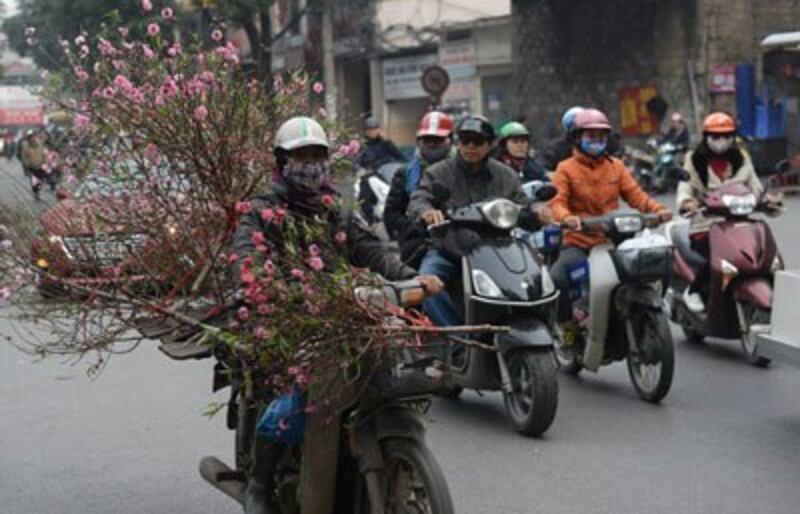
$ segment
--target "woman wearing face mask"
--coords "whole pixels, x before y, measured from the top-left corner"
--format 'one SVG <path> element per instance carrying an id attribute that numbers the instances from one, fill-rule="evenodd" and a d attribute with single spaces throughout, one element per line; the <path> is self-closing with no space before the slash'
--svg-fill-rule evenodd
<path id="1" fill-rule="evenodd" d="M 734 118 L 724 112 L 715 112 L 706 117 L 703 124 L 703 139 L 695 149 L 685 157 L 684 166 L 689 178 L 678 185 L 676 201 L 679 212 L 689 215 L 696 214 L 700 206 L 700 199 L 708 192 L 727 184 L 737 182 L 743 183 L 757 195 L 761 194 L 763 188 L 749 156 L 736 143 L 736 130 Z M 704 310 L 705 289 L 709 279 L 710 267 L 698 271 L 694 284 L 683 297 L 688 308 L 696 312 Z M 694 250 L 703 255 L 708 255 L 707 231 L 712 221 L 700 216 L 692 216 L 691 243 Z"/>
<path id="2" fill-rule="evenodd" d="M 639 186 L 621 160 L 608 155 L 608 143 L 611 127 L 606 115 L 599 110 L 588 108 L 577 114 L 571 136 L 574 147 L 573 156 L 558 165 L 552 181 L 559 193 L 550 203 L 555 220 L 565 223 L 572 231 L 567 231 L 564 236 L 564 247 L 552 270 L 552 276 L 564 300 L 559 302 L 559 320 L 566 323 L 573 317 L 569 293 L 568 271 L 587 258 L 590 248 L 607 241 L 603 234 L 578 232 L 582 218 L 601 216 L 618 209 L 620 197 L 632 207 L 644 213 L 656 213 L 664 222 L 673 216 L 670 211 L 647 195 Z"/>

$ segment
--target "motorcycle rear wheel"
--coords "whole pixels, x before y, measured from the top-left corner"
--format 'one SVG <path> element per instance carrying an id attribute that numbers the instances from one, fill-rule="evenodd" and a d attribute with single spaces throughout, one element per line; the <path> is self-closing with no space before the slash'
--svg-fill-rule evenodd
<path id="1" fill-rule="evenodd" d="M 631 328 L 635 339 L 634 344 L 638 351 L 630 352 L 627 358 L 627 367 L 631 381 L 638 395 L 642 400 L 652 403 L 659 403 L 670 390 L 674 371 L 674 346 L 670 328 L 665 312 L 641 309 L 632 315 L 632 319 L 625 322 L 633 324 Z"/>
<path id="2" fill-rule="evenodd" d="M 506 410 L 516 431 L 526 436 L 533 437 L 539 437 L 549 428 L 555 418 L 558 402 L 558 384 L 555 363 L 550 349 L 520 349 L 509 354 L 508 361 L 508 369 L 511 381 L 512 389 L 511 393 L 504 393 L 504 397 Z"/>
<path id="3" fill-rule="evenodd" d="M 434 456 L 423 442 L 415 439 L 397 438 L 383 440 L 381 445 L 385 466 L 381 474 L 380 480 L 384 501 L 384 513 L 389 514 L 454 514 L 452 498 L 445 477 Z M 369 503 L 366 499 L 362 503 L 363 509 L 359 509 L 359 514 L 372 514 Z"/>
<path id="4" fill-rule="evenodd" d="M 770 311 L 750 304 L 741 304 L 741 308 L 745 319 L 744 321 L 746 325 L 742 327 L 741 345 L 747 362 L 757 367 L 767 367 L 772 361 L 768 358 L 762 357 L 757 354 L 758 345 L 755 334 L 751 333 L 749 329 L 751 325 L 764 324 L 769 324 L 771 317 Z"/>

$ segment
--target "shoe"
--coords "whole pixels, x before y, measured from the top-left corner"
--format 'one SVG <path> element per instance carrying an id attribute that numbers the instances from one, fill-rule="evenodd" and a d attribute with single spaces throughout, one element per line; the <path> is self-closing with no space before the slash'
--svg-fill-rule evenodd
<path id="1" fill-rule="evenodd" d="M 684 303 L 688 310 L 694 313 L 702 313 L 705 309 L 704 301 L 703 300 L 699 293 L 692 292 L 687 288 L 684 292 L 682 298 Z"/>

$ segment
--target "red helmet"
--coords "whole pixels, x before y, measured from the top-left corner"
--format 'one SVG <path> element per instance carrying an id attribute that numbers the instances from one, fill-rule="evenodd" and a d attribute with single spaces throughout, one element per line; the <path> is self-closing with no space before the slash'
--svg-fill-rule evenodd
<path id="1" fill-rule="evenodd" d="M 577 131 L 590 129 L 611 130 L 611 125 L 606 115 L 602 111 L 592 108 L 586 108 L 579 112 L 575 117 L 573 130 Z"/>
<path id="2" fill-rule="evenodd" d="M 454 129 L 454 120 L 448 115 L 439 111 L 432 111 L 425 114 L 419 123 L 416 135 L 417 138 L 427 136 L 449 137 Z"/>
<path id="3" fill-rule="evenodd" d="M 736 127 L 734 119 L 728 114 L 721 112 L 714 112 L 706 117 L 703 123 L 703 133 L 720 133 L 724 134 L 728 133 L 732 133 L 736 131 Z"/>

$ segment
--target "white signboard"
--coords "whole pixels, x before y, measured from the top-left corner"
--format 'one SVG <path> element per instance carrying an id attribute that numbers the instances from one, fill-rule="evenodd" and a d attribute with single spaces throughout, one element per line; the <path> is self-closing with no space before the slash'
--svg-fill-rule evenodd
<path id="1" fill-rule="evenodd" d="M 421 77 L 424 70 L 429 66 L 438 64 L 438 54 L 426 54 L 416 56 L 388 59 L 382 62 L 384 96 L 386 100 L 394 100 L 420 98 L 428 96 L 421 86 Z"/>
<path id="2" fill-rule="evenodd" d="M 442 42 L 440 49 L 440 64 L 448 73 L 451 79 L 457 79 L 474 77 L 477 73 L 477 58 L 475 45 L 473 39 L 467 39 L 454 42 Z"/>

